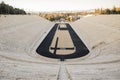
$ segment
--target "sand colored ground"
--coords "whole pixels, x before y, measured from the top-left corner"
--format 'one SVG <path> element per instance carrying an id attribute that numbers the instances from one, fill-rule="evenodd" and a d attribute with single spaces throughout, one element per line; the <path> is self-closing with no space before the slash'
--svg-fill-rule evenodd
<path id="1" fill-rule="evenodd" d="M 68 30 L 60 30 L 58 28 L 53 39 L 52 43 L 50 47 L 55 48 L 56 40 L 58 37 L 58 43 L 57 48 L 62 48 L 57 50 L 56 49 L 56 54 L 67 55 L 67 54 L 71 54 L 75 52 L 75 48 L 74 50 L 67 50 L 63 48 L 74 48 L 74 45 Z M 67 28 L 65 24 L 60 24 L 60 26 L 59 24 L 60 28 Z M 54 52 L 55 51 L 50 49 L 50 50 L 53 54 Z"/>

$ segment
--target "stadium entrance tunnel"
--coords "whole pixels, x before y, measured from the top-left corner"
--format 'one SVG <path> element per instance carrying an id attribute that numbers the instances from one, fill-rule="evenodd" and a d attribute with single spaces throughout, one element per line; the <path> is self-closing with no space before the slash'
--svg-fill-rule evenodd
<path id="1" fill-rule="evenodd" d="M 65 23 L 56 23 L 45 38 L 36 50 L 37 53 L 41 55 L 49 58 L 60 59 L 62 61 L 66 60 L 67 59 L 77 58 L 82 57 L 88 54 L 89 52 L 88 48 L 85 45 L 76 33 L 69 24 Z"/>

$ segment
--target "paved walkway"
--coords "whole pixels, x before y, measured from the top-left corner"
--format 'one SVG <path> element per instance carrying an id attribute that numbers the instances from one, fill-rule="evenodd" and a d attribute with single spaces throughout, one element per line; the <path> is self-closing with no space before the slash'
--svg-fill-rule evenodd
<path id="1" fill-rule="evenodd" d="M 61 62 L 59 71 L 58 78 L 57 80 L 72 80 L 72 79 L 64 63 L 62 62 Z"/>

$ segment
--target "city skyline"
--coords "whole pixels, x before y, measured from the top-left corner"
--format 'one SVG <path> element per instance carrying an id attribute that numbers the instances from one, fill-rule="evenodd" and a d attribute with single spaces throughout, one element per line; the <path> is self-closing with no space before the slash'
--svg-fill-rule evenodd
<path id="1" fill-rule="evenodd" d="M 25 10 L 26 11 L 37 11 L 35 12 L 44 11 L 48 12 L 53 11 L 68 11 L 83 10 L 87 10 L 101 8 L 112 8 L 113 6 L 120 7 L 120 0 L 83 0 L 85 1 L 81 0 L 0 0 L 0 2 L 4 1 L 6 3 L 13 6 L 14 7 L 21 8 Z"/>

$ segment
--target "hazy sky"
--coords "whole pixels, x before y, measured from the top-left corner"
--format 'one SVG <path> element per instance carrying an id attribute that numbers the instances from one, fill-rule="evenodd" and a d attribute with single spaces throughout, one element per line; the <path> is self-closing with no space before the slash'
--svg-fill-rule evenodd
<path id="1" fill-rule="evenodd" d="M 120 0 L 0 0 L 0 2 L 3 1 L 6 3 L 18 8 L 21 8 L 27 11 L 62 11 L 60 10 L 64 11 L 79 10 L 87 10 L 92 9 L 99 8 L 103 7 L 101 8 L 110 8 L 114 6 L 119 6 L 120 8 Z"/>

